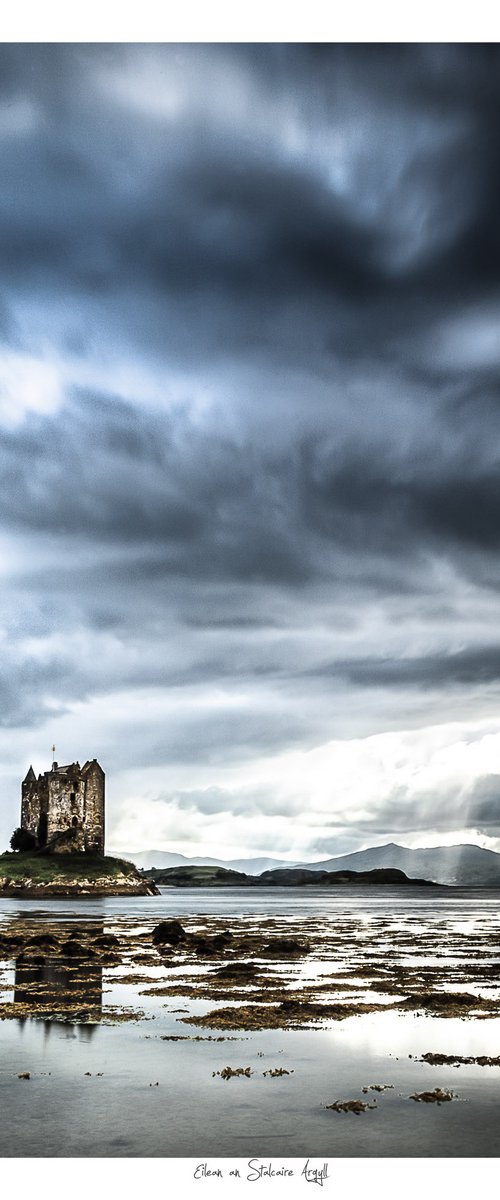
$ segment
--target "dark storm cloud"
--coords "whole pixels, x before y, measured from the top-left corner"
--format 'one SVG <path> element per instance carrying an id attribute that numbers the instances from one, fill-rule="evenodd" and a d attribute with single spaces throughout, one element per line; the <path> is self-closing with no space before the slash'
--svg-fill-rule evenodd
<path id="1" fill-rule="evenodd" d="M 47 268 L 67 284 L 92 293 L 95 288 L 118 291 L 129 284 L 166 292 L 205 290 L 238 298 L 245 307 L 258 298 L 268 305 L 282 295 L 329 291 L 357 299 L 380 298 L 384 286 L 397 305 L 423 269 L 423 287 L 451 297 L 457 286 L 481 282 L 495 271 L 499 153 L 493 132 L 500 91 L 494 81 L 499 58 L 475 48 L 371 48 L 367 55 L 354 48 L 327 48 L 312 72 L 310 54 L 299 47 L 256 47 L 250 54 L 236 47 L 148 48 L 152 63 L 161 63 L 159 81 L 181 87 L 183 66 L 203 68 L 198 95 L 181 111 L 174 129 L 138 108 L 121 106 L 112 92 L 96 85 L 95 73 L 132 75 L 131 50 L 125 47 L 35 47 L 3 47 L 3 78 L 6 109 L 23 98 L 32 105 L 33 118 L 18 138 L 7 138 L 3 148 L 4 204 L 0 243 L 0 261 L 12 278 Z M 217 94 L 229 69 L 243 71 L 245 63 L 250 83 L 281 121 L 283 104 L 292 101 L 321 144 L 332 124 L 342 136 L 346 116 L 370 120 L 365 167 L 357 165 L 360 189 L 371 185 L 374 197 L 385 190 L 384 165 L 389 163 L 397 178 L 389 198 L 381 199 L 373 217 L 357 210 L 356 195 L 338 195 L 305 154 L 288 160 L 252 118 L 241 128 L 212 109 L 211 87 Z M 398 209 L 411 222 L 414 190 L 422 189 L 419 219 L 444 228 L 433 255 L 395 274 L 385 259 Z M 420 117 L 428 122 L 427 136 L 401 168 L 391 138 L 395 111 L 410 137 Z M 469 216 L 449 246 L 445 230 L 473 183 Z M 448 146 L 434 141 L 433 123 L 445 125 L 466 121 Z"/>
<path id="2" fill-rule="evenodd" d="M 399 445 L 399 431 L 387 434 L 384 445 L 361 427 L 356 445 L 350 431 L 326 438 L 298 437 L 292 458 L 275 446 L 258 446 L 258 432 L 241 441 L 214 429 L 197 429 L 183 411 L 154 415 L 111 397 L 83 395 L 52 417 L 40 417 L 2 434 L 0 445 L 0 480 L 4 526 L 140 547 L 138 568 L 153 577 L 168 567 L 187 576 L 205 570 L 211 575 L 298 583 L 326 575 L 340 580 L 342 571 L 329 558 L 337 546 L 366 562 L 366 575 L 373 573 L 373 559 L 407 558 L 428 551 L 444 552 L 463 569 L 468 551 L 496 552 L 500 535 L 499 460 L 491 430 L 500 426 L 500 407 L 482 431 L 464 418 L 460 435 L 428 445 L 426 430 L 420 446 L 416 438 L 408 451 Z"/>
<path id="3" fill-rule="evenodd" d="M 203 522 L 203 513 L 179 491 L 175 453 L 169 422 L 164 422 L 162 443 L 156 441 L 154 425 L 141 422 L 140 414 L 130 406 L 111 399 L 96 401 L 89 397 L 81 404 L 76 404 L 52 420 L 40 419 L 7 434 L 2 440 L 2 478 L 5 491 L 5 518 L 14 525 L 85 537 L 134 541 L 142 537 L 190 541 Z"/>
<path id="4" fill-rule="evenodd" d="M 372 653 L 332 657 L 282 640 L 291 617 L 273 615 L 271 599 L 274 588 L 295 592 L 308 620 L 313 620 L 317 602 L 310 588 L 327 585 L 330 606 L 356 591 L 360 613 L 369 595 L 405 597 L 415 614 L 420 593 L 422 625 L 453 618 L 453 598 L 439 606 L 440 589 L 427 578 L 427 557 L 440 552 L 463 574 L 473 573 L 478 547 L 496 563 L 495 494 L 491 480 L 491 505 L 485 504 L 483 529 L 466 504 L 457 504 L 451 537 L 446 471 L 458 474 L 451 449 L 439 446 L 428 457 L 404 458 L 396 441 L 391 453 L 368 440 L 354 451 L 351 438 L 338 448 L 307 439 L 290 459 L 273 449 L 223 438 L 215 429 L 197 431 L 183 411 L 154 415 L 114 399 L 81 395 L 53 417 L 39 417 L 3 434 L 0 447 L 0 473 L 4 530 L 58 539 L 57 567 L 28 559 L 17 585 L 51 599 L 51 607 L 40 605 L 34 628 L 47 633 L 56 618 L 58 630 L 69 632 L 76 621 L 90 629 L 133 635 L 141 647 L 141 657 L 130 665 L 122 658 L 111 665 L 115 686 L 179 685 L 209 679 L 270 677 L 280 684 L 346 687 L 404 692 L 490 685 L 499 679 L 500 661 L 496 641 L 460 650 L 429 648 L 425 655 Z M 182 662 L 166 663 L 164 652 L 148 654 L 148 642 L 173 636 L 172 613 L 200 636 Z M 84 691 L 105 689 L 111 663 L 104 661 L 102 674 L 92 658 L 87 671 L 78 668 Z M 488 480 L 467 480 L 467 469 L 477 476 L 479 455 L 488 448 L 481 444 L 468 464 L 463 460 L 462 493 L 486 487 Z M 237 654 L 227 653 L 228 642 L 204 643 L 201 634 L 227 630 L 239 641 Z M 244 640 L 255 629 L 275 635 L 263 650 Z M 37 690 L 20 669 L 20 690 L 31 692 L 35 712 Z M 193 607 L 192 582 L 201 588 L 201 614 Z M 219 591 L 210 596 L 209 585 L 231 589 L 223 609 Z M 254 583 L 262 590 L 258 608 L 246 589 Z M 332 609 L 331 629 L 341 629 L 341 614 Z M 478 539 L 471 539 L 470 520 L 478 524 Z"/>
<path id="5" fill-rule="evenodd" d="M 138 569 L 143 580 L 169 572 L 186 576 L 300 582 L 307 575 L 307 549 L 299 547 L 285 517 L 271 508 L 275 489 L 283 500 L 289 488 L 281 461 L 261 460 L 252 446 L 242 449 L 210 432 L 202 434 L 186 425 L 182 417 L 150 417 L 131 406 L 104 397 L 92 402 L 88 396 L 51 419 L 40 419 L 4 435 L 0 448 L 0 474 L 5 525 L 13 528 L 73 536 L 78 540 L 103 541 L 134 548 L 138 557 L 134 568 L 133 556 L 123 566 L 129 574 Z M 120 567 L 111 565 L 110 570 L 119 573 Z"/>
<path id="6" fill-rule="evenodd" d="M 495 397 L 490 403 L 488 424 L 478 424 L 478 414 L 462 406 L 462 421 L 449 431 L 437 411 L 404 449 L 404 430 L 386 430 L 384 441 L 371 439 L 361 427 L 356 440 L 339 447 L 333 439 L 306 443 L 303 448 L 301 488 L 305 518 L 310 529 L 322 536 L 346 543 L 361 552 L 371 546 L 379 554 L 410 556 L 417 546 L 448 556 L 466 570 L 465 556 L 470 552 L 495 552 L 499 543 L 500 515 L 499 470 L 500 408 Z"/>
<path id="7" fill-rule="evenodd" d="M 458 287 L 469 290 L 495 282 L 498 263 L 497 197 L 500 174 L 500 155 L 494 129 L 500 106 L 500 89 L 493 83 L 499 56 L 441 48 L 441 76 L 454 76 L 444 103 L 439 88 L 439 68 L 432 70 L 432 56 L 395 47 L 365 56 L 334 49 L 324 57 L 325 70 L 304 76 L 302 97 L 311 126 L 321 137 L 336 118 L 342 130 L 347 96 L 362 122 L 375 109 L 374 125 L 367 130 L 366 178 L 358 167 L 360 188 L 372 186 L 374 196 L 384 192 L 384 166 L 394 169 L 398 179 L 389 199 L 381 200 L 375 219 L 357 208 L 356 195 L 337 197 L 330 183 L 305 156 L 293 164 L 270 145 L 255 147 L 255 133 L 244 139 L 227 126 L 223 138 L 210 127 L 210 104 L 205 137 L 197 145 L 196 166 L 175 146 L 173 165 L 171 146 L 167 170 L 158 169 L 139 219 L 118 226 L 115 240 L 123 265 L 169 289 L 206 288 L 238 295 L 241 303 L 256 295 L 267 303 L 300 290 L 338 293 L 354 300 L 391 298 L 395 306 L 414 297 L 422 305 L 430 292 L 449 301 Z M 417 223 L 432 225 L 431 254 L 427 252 L 396 272 L 389 256 L 398 218 L 405 217 L 399 234 L 413 233 L 415 192 L 420 202 Z M 269 72 L 265 88 L 277 101 L 290 91 L 300 98 L 300 52 L 290 47 L 282 55 L 282 70 L 273 71 L 278 57 L 261 52 Z M 403 171 L 397 162 L 398 148 L 390 146 L 395 103 L 409 139 L 423 117 L 429 125 L 424 143 L 408 153 Z M 460 66 L 470 75 L 483 102 L 466 99 L 459 82 Z M 432 121 L 452 129 L 457 121 L 457 133 L 446 145 L 433 137 Z M 220 48 L 211 65 L 215 78 L 225 67 Z M 387 71 L 393 77 L 384 97 L 384 77 Z M 414 70 L 420 58 L 420 90 Z M 463 211 L 463 221 L 455 228 L 456 213 Z"/>
<path id="8" fill-rule="evenodd" d="M 454 653 L 429 654 L 418 658 L 405 657 L 391 660 L 375 657 L 365 660 L 338 661 L 330 665 L 330 674 L 346 678 L 353 686 L 364 687 L 423 688 L 440 689 L 463 685 L 472 686 L 493 684 L 500 682 L 500 646 L 494 645 L 480 646 Z M 323 666 L 320 672 L 327 672 L 328 668 Z"/>
<path id="9" fill-rule="evenodd" d="M 329 291 L 355 297 L 368 297 L 379 292 L 382 284 L 381 272 L 372 263 L 374 238 L 334 202 L 330 191 L 302 171 L 281 164 L 250 162 L 245 166 L 235 161 L 233 155 L 214 151 L 202 161 L 179 172 L 174 192 L 170 176 L 157 182 L 157 195 L 152 197 L 140 220 L 122 230 L 115 240 L 123 269 L 166 291 L 205 289 L 217 293 L 222 289 L 229 301 L 235 297 L 240 301 L 265 300 L 267 307 L 302 291 Z"/>

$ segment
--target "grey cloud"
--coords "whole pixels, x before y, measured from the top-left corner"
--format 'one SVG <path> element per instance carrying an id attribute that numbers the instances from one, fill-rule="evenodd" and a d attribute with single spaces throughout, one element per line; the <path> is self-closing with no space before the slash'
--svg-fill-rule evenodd
<path id="1" fill-rule="evenodd" d="M 498 837 L 500 833 L 500 775 L 488 775 L 479 779 L 471 789 L 468 800 L 468 820 L 471 825 L 487 836 Z"/>
<path id="2" fill-rule="evenodd" d="M 302 801 L 276 797 L 267 790 L 258 790 L 243 787 L 236 790 L 221 788 L 194 789 L 158 796 L 157 800 L 162 803 L 178 807 L 180 811 L 198 813 L 204 816 L 227 815 L 246 818 L 283 816 L 288 817 L 299 816 L 302 811 Z"/>
<path id="3" fill-rule="evenodd" d="M 497 683 L 500 678 L 500 647 L 496 644 L 484 646 L 479 646 L 451 653 L 430 653 L 426 656 L 389 659 L 374 657 L 364 660 L 338 661 L 318 669 L 318 673 L 322 672 L 341 675 L 356 686 L 369 687 L 418 688 L 441 689 L 459 685 L 467 687 Z"/>
<path id="4" fill-rule="evenodd" d="M 297 713 L 277 712 L 275 706 L 266 703 L 266 697 L 259 697 L 251 711 L 235 708 L 234 704 L 220 705 L 219 711 L 207 713 L 201 703 L 198 712 L 195 696 L 190 710 L 169 713 L 168 719 L 151 724 L 148 715 L 147 700 L 143 699 L 144 715 L 139 718 L 131 706 L 122 726 L 127 729 L 127 746 L 123 746 L 123 735 L 111 744 L 108 756 L 111 769 L 147 768 L 152 762 L 170 770 L 189 764 L 195 765 L 203 762 L 209 770 L 253 762 L 257 756 L 289 751 L 301 743 L 306 736 L 303 722 Z"/>
<path id="5" fill-rule="evenodd" d="M 489 837 L 498 837 L 500 829 L 499 776 L 484 776 L 472 784 L 459 789 L 440 786 L 438 790 L 412 793 L 403 787 L 393 790 L 387 797 L 381 798 L 370 814 L 356 822 L 356 829 L 368 845 L 373 838 L 378 842 L 384 839 L 390 840 L 408 833 L 422 833 L 429 829 L 441 833 L 449 833 L 465 828 Z M 342 820 L 344 838 L 349 839 L 348 829 L 353 823 L 346 813 Z M 322 839 L 321 851 L 325 851 L 326 840 Z"/>
<path id="6" fill-rule="evenodd" d="M 31 730 L 50 718 L 57 720 L 67 712 L 74 694 L 75 682 L 71 661 L 54 658 L 39 663 L 28 653 L 4 655 L 0 685 L 0 727 L 4 729 L 13 729 L 21 727 Z"/>
<path id="7" fill-rule="evenodd" d="M 433 448 L 417 443 L 403 452 L 389 430 L 383 447 L 367 428 L 354 444 L 350 427 L 336 437 L 300 437 L 292 458 L 277 447 L 258 446 L 258 430 L 249 431 L 243 442 L 214 429 L 198 429 L 181 410 L 154 416 L 110 397 L 83 396 L 52 418 L 32 418 L 31 425 L 3 434 L 0 457 L 4 520 L 15 527 L 120 543 L 170 547 L 163 566 L 175 572 L 299 583 L 314 575 L 332 574 L 331 555 L 335 547 L 365 560 L 367 574 L 373 574 L 376 555 L 382 561 L 416 556 L 445 551 L 465 571 L 468 551 L 494 551 L 499 543 L 495 453 L 483 434 L 465 460 L 461 446 L 438 442 Z M 152 552 L 149 569 L 153 576 L 156 556 Z M 460 439 L 466 439 L 468 425 L 465 421 Z M 147 575 L 148 567 L 143 554 L 141 566 Z"/>
<path id="8" fill-rule="evenodd" d="M 57 415 L 52 421 L 40 420 L 4 436 L 0 454 L 4 520 L 15 529 L 26 527 L 35 531 L 142 546 L 137 567 L 143 578 L 167 571 L 192 577 L 276 580 L 299 584 L 308 574 L 308 546 L 297 546 L 285 515 L 271 508 L 276 483 L 281 492 L 281 462 L 260 463 L 253 449 L 238 447 L 212 433 L 201 435 L 174 416 L 152 419 L 129 406 L 103 398 L 97 403 L 86 400 Z M 148 561 L 142 550 L 146 543 L 152 550 Z M 160 557 L 154 545 L 164 547 Z M 133 571 L 133 563 L 127 563 L 126 570 Z"/>

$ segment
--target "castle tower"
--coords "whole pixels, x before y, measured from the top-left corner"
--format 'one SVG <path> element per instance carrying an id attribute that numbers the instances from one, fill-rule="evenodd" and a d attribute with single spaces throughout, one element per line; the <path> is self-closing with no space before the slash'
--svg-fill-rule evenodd
<path id="1" fill-rule="evenodd" d="M 86 762 L 81 772 L 85 795 L 84 804 L 84 818 L 85 850 L 99 854 L 104 855 L 105 822 L 105 775 L 97 760 L 94 759 Z"/>

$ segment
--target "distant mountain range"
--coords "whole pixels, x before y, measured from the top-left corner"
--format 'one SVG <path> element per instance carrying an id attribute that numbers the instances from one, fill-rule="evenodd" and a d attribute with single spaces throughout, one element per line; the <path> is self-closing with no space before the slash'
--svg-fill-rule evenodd
<path id="1" fill-rule="evenodd" d="M 461 886 L 500 886 L 500 854 L 471 844 L 413 849 L 390 843 L 383 846 L 374 847 L 348 855 L 319 862 L 304 864 L 311 870 L 326 870 L 348 869 L 360 871 L 392 867 L 404 871 L 408 876 L 429 878 L 436 882 Z"/>
<path id="2" fill-rule="evenodd" d="M 282 860 L 267 857 L 226 860 L 207 857 L 187 857 L 178 853 L 152 850 L 135 853 L 122 852 L 119 856 L 132 862 L 137 866 L 146 870 L 153 867 L 166 869 L 166 868 L 186 865 L 203 866 L 219 866 L 249 874 L 259 875 L 264 871 L 276 868 L 296 865 Z"/>
<path id="3" fill-rule="evenodd" d="M 191 864 L 197 866 L 218 866 L 252 875 L 259 875 L 263 872 L 280 868 L 300 867 L 309 870 L 333 871 L 338 870 L 368 871 L 376 869 L 395 868 L 414 878 L 426 878 L 436 882 L 461 886 L 500 886 L 500 854 L 473 844 L 412 849 L 392 843 L 313 863 L 305 862 L 292 862 L 270 858 L 246 858 L 227 860 L 204 857 L 187 857 L 180 854 L 154 850 L 120 855 L 144 869 L 173 867 Z"/>

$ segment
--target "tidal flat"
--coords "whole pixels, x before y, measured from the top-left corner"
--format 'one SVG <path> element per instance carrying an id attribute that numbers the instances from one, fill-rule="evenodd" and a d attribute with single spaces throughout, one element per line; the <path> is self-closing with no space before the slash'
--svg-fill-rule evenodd
<path id="1" fill-rule="evenodd" d="M 159 897 L 37 901 L 0 900 L 0 1096 L 3 1113 L 0 1146 L 3 1157 L 300 1157 L 497 1157 L 500 1152 L 500 937 L 498 891 L 447 888 L 424 895 L 420 889 L 385 888 L 365 890 L 252 889 L 251 895 L 240 889 L 165 889 Z"/>

